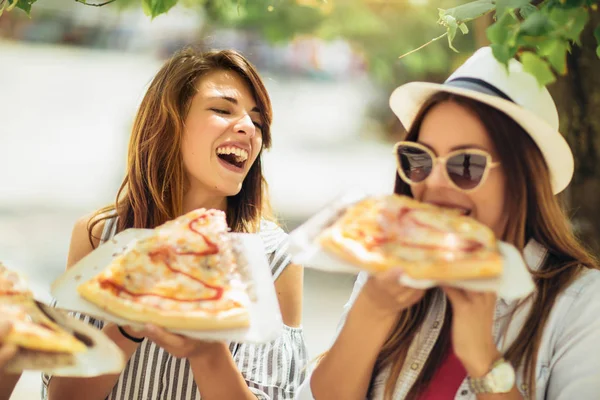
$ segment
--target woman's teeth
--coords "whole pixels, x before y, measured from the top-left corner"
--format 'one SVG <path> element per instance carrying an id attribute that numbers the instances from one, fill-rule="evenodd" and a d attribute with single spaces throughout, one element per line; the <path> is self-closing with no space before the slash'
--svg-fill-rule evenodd
<path id="1" fill-rule="evenodd" d="M 242 162 L 247 160 L 248 158 L 248 153 L 245 149 L 241 149 L 236 147 L 228 146 L 224 147 L 221 147 L 217 149 L 217 154 L 226 155 L 231 154 L 236 156 L 238 162 Z"/>

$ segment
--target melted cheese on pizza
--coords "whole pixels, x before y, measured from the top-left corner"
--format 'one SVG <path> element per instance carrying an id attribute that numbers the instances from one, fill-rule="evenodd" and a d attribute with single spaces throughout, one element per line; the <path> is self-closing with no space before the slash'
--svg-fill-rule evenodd
<path id="1" fill-rule="evenodd" d="M 95 278 L 104 290 L 110 291 L 122 299 L 164 310 L 172 309 L 176 310 L 197 309 L 200 302 L 203 311 L 220 310 L 234 307 L 250 302 L 245 291 L 245 285 L 237 272 L 236 263 L 229 240 L 225 215 L 222 211 L 198 209 L 156 228 L 153 235 L 137 242 L 132 248 L 116 258 L 108 269 L 104 271 Z"/>
<path id="2" fill-rule="evenodd" d="M 344 241 L 344 246 L 352 246 L 355 252 L 371 253 L 368 258 L 373 258 L 375 253 L 381 253 L 381 257 L 392 257 L 412 261 L 420 261 L 434 259 L 454 260 L 466 257 L 475 250 L 486 248 L 492 250 L 495 245 L 495 238 L 491 230 L 454 210 L 448 210 L 421 203 L 407 197 L 394 195 L 390 196 L 369 198 L 349 208 L 344 216 L 335 224 L 340 228 L 336 234 L 339 242 Z M 355 241 L 354 246 L 345 238 Z M 362 251 L 357 247 L 363 247 Z"/>
<path id="3" fill-rule="evenodd" d="M 8 269 L 0 262 L 0 296 L 7 295 L 15 295 L 17 294 L 27 296 L 33 296 L 26 283 L 17 273 Z"/>

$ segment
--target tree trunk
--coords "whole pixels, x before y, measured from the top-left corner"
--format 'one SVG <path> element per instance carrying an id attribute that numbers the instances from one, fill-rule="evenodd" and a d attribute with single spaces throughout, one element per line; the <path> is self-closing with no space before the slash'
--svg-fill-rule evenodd
<path id="1" fill-rule="evenodd" d="M 591 19 L 582 35 L 581 46 L 574 46 L 567 58 L 568 74 L 560 78 L 550 88 L 559 110 L 561 131 L 566 137 L 573 150 L 575 161 L 575 176 L 570 186 L 561 196 L 566 205 L 579 236 L 596 254 L 600 254 L 600 167 L 597 162 L 600 150 L 600 60 L 596 54 L 596 41 L 593 34 L 594 28 L 600 24 L 600 14 L 592 11 Z"/>
<path id="2" fill-rule="evenodd" d="M 491 43 L 488 40 L 486 31 L 489 26 L 494 22 L 493 13 L 489 13 L 473 21 L 474 39 L 475 37 L 475 44 L 476 48 L 487 46 Z"/>

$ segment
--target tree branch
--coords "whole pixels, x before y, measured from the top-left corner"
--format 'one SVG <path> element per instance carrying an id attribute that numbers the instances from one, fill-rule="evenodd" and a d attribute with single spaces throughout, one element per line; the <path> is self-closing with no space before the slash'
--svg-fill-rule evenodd
<path id="1" fill-rule="evenodd" d="M 410 51 L 398 57 L 400 59 L 401 59 L 422 49 L 432 43 L 448 35 L 448 31 L 445 32 L 445 33 L 437 37 L 422 45 L 417 48 Z"/>
<path id="2" fill-rule="evenodd" d="M 97 3 L 93 4 L 91 3 L 87 3 L 86 0 L 76 0 L 74 1 L 83 4 L 87 6 L 97 7 L 101 7 L 107 5 L 116 1 L 117 0 L 109 0 L 102 3 Z"/>

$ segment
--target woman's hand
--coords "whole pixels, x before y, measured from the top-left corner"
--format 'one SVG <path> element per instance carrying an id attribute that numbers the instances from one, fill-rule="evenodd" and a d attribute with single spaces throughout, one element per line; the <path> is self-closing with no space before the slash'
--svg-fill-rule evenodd
<path id="1" fill-rule="evenodd" d="M 12 329 L 12 325 L 9 321 L 1 320 L 0 323 L 0 369 L 3 369 L 9 361 L 13 358 L 17 351 L 17 347 L 12 344 L 7 344 L 3 343 L 5 338 L 6 338 Z"/>
<path id="2" fill-rule="evenodd" d="M 385 315 L 395 315 L 400 311 L 409 307 L 421 300 L 425 292 L 424 290 L 410 288 L 403 285 L 399 281 L 402 274 L 402 270 L 397 268 L 371 275 L 363 288 L 361 294 L 367 302 L 371 304 L 373 312 Z"/>
<path id="3" fill-rule="evenodd" d="M 453 312 L 452 329 L 452 342 L 456 356 L 461 361 L 469 376 L 476 378 L 486 375 L 495 361 L 501 357 L 501 353 L 497 350 L 493 336 L 493 328 L 496 300 L 496 293 L 486 292 L 476 292 L 455 288 L 443 287 L 452 307 Z"/>
<path id="4" fill-rule="evenodd" d="M 142 331 L 136 331 L 135 336 L 144 336 L 155 343 L 176 358 L 203 358 L 211 355 L 217 350 L 226 345 L 221 342 L 204 341 L 183 336 L 169 332 L 163 328 L 152 325 L 147 325 Z"/>

